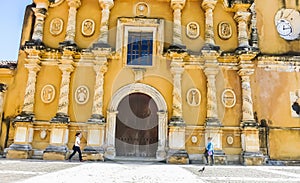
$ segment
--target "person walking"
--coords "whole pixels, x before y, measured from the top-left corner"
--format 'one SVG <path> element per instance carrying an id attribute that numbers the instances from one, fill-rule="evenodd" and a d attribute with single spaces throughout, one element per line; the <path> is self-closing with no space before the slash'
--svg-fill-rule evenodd
<path id="1" fill-rule="evenodd" d="M 81 132 L 77 132 L 75 136 L 76 136 L 75 142 L 73 146 L 73 153 L 69 156 L 68 160 L 71 161 L 71 159 L 75 154 L 77 151 L 79 154 L 79 158 L 80 162 L 83 162 L 82 157 L 80 146 L 80 142 L 82 135 L 82 133 Z"/>
<path id="2" fill-rule="evenodd" d="M 212 142 L 212 137 L 208 137 L 208 142 L 206 146 L 205 155 L 206 160 L 207 164 L 206 162 L 207 166 L 209 163 L 208 158 L 209 156 L 211 161 L 210 162 L 211 167 L 214 163 L 214 146 Z"/>

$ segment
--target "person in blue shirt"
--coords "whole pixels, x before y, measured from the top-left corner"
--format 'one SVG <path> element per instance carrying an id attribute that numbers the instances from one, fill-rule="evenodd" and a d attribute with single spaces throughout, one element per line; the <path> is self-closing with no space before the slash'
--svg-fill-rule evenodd
<path id="1" fill-rule="evenodd" d="M 206 146 L 205 155 L 206 160 L 207 164 L 206 162 L 207 166 L 209 164 L 208 157 L 210 157 L 211 161 L 210 160 L 210 165 L 213 165 L 214 163 L 214 146 L 212 142 L 212 137 L 208 137 L 208 142 Z"/>

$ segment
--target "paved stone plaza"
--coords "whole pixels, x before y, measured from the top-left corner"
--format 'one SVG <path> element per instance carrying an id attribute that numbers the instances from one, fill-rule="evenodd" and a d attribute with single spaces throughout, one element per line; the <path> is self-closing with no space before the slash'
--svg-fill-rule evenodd
<path id="1" fill-rule="evenodd" d="M 72 183 L 77 182 L 96 183 L 100 182 L 129 183 L 139 183 L 143 182 L 150 183 L 162 182 L 163 183 L 186 182 L 190 183 L 197 182 L 246 182 L 250 183 L 257 182 L 300 182 L 300 166 L 206 166 L 205 171 L 202 173 L 197 171 L 204 166 L 195 164 L 185 165 L 172 165 L 163 163 L 141 162 L 126 162 L 122 161 L 112 162 L 86 162 L 80 163 L 75 160 L 73 162 L 63 161 L 21 160 L 14 160 L 0 159 L 0 183 L 7 183 L 17 182 L 24 183 L 37 183 L 49 182 L 56 183 Z"/>

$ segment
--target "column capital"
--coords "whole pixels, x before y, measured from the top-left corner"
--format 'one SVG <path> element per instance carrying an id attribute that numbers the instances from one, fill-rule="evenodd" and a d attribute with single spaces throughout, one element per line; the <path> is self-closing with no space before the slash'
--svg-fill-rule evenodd
<path id="1" fill-rule="evenodd" d="M 234 16 L 234 19 L 238 22 L 242 21 L 247 22 L 249 22 L 251 14 L 250 12 L 246 11 L 237 11 Z"/>
<path id="2" fill-rule="evenodd" d="M 202 5 L 201 5 L 203 9 L 207 10 L 208 9 L 214 9 L 216 5 L 217 1 L 218 0 L 203 0 Z"/>
<path id="3" fill-rule="evenodd" d="M 114 5 L 114 1 L 112 0 L 99 0 L 99 3 L 102 9 L 111 9 Z"/>
<path id="4" fill-rule="evenodd" d="M 43 8 L 48 9 L 49 5 L 49 0 L 34 0 L 33 2 L 36 4 L 36 8 Z"/>
<path id="5" fill-rule="evenodd" d="M 180 9 L 181 11 L 184 7 L 186 2 L 186 0 L 171 0 L 171 6 L 173 10 Z"/>
<path id="6" fill-rule="evenodd" d="M 69 7 L 73 7 L 77 9 L 77 8 L 81 6 L 81 0 L 67 0 Z"/>

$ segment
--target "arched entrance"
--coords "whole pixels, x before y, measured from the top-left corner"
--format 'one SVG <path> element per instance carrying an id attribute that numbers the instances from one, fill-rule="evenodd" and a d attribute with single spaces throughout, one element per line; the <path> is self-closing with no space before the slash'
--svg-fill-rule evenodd
<path id="1" fill-rule="evenodd" d="M 117 115 L 115 140 L 116 148 L 116 155 L 119 156 L 142 157 L 155 157 L 157 148 L 158 136 L 158 121 L 157 114 L 158 110 L 156 105 L 152 98 L 146 94 L 140 93 L 132 93 L 127 96 L 123 98 L 118 107 L 118 115 Z"/>
<path id="2" fill-rule="evenodd" d="M 108 108 L 107 117 L 106 136 L 105 140 L 106 144 L 105 157 L 110 159 L 114 159 L 118 156 L 135 157 L 153 157 L 158 160 L 162 160 L 166 158 L 167 124 L 168 115 L 167 114 L 167 105 L 162 95 L 154 88 L 148 85 L 138 83 L 134 83 L 120 88 L 113 96 Z M 148 113 L 150 109 L 152 114 Z M 132 104 L 129 104 L 131 100 Z M 130 110 L 125 108 L 131 108 Z"/>

